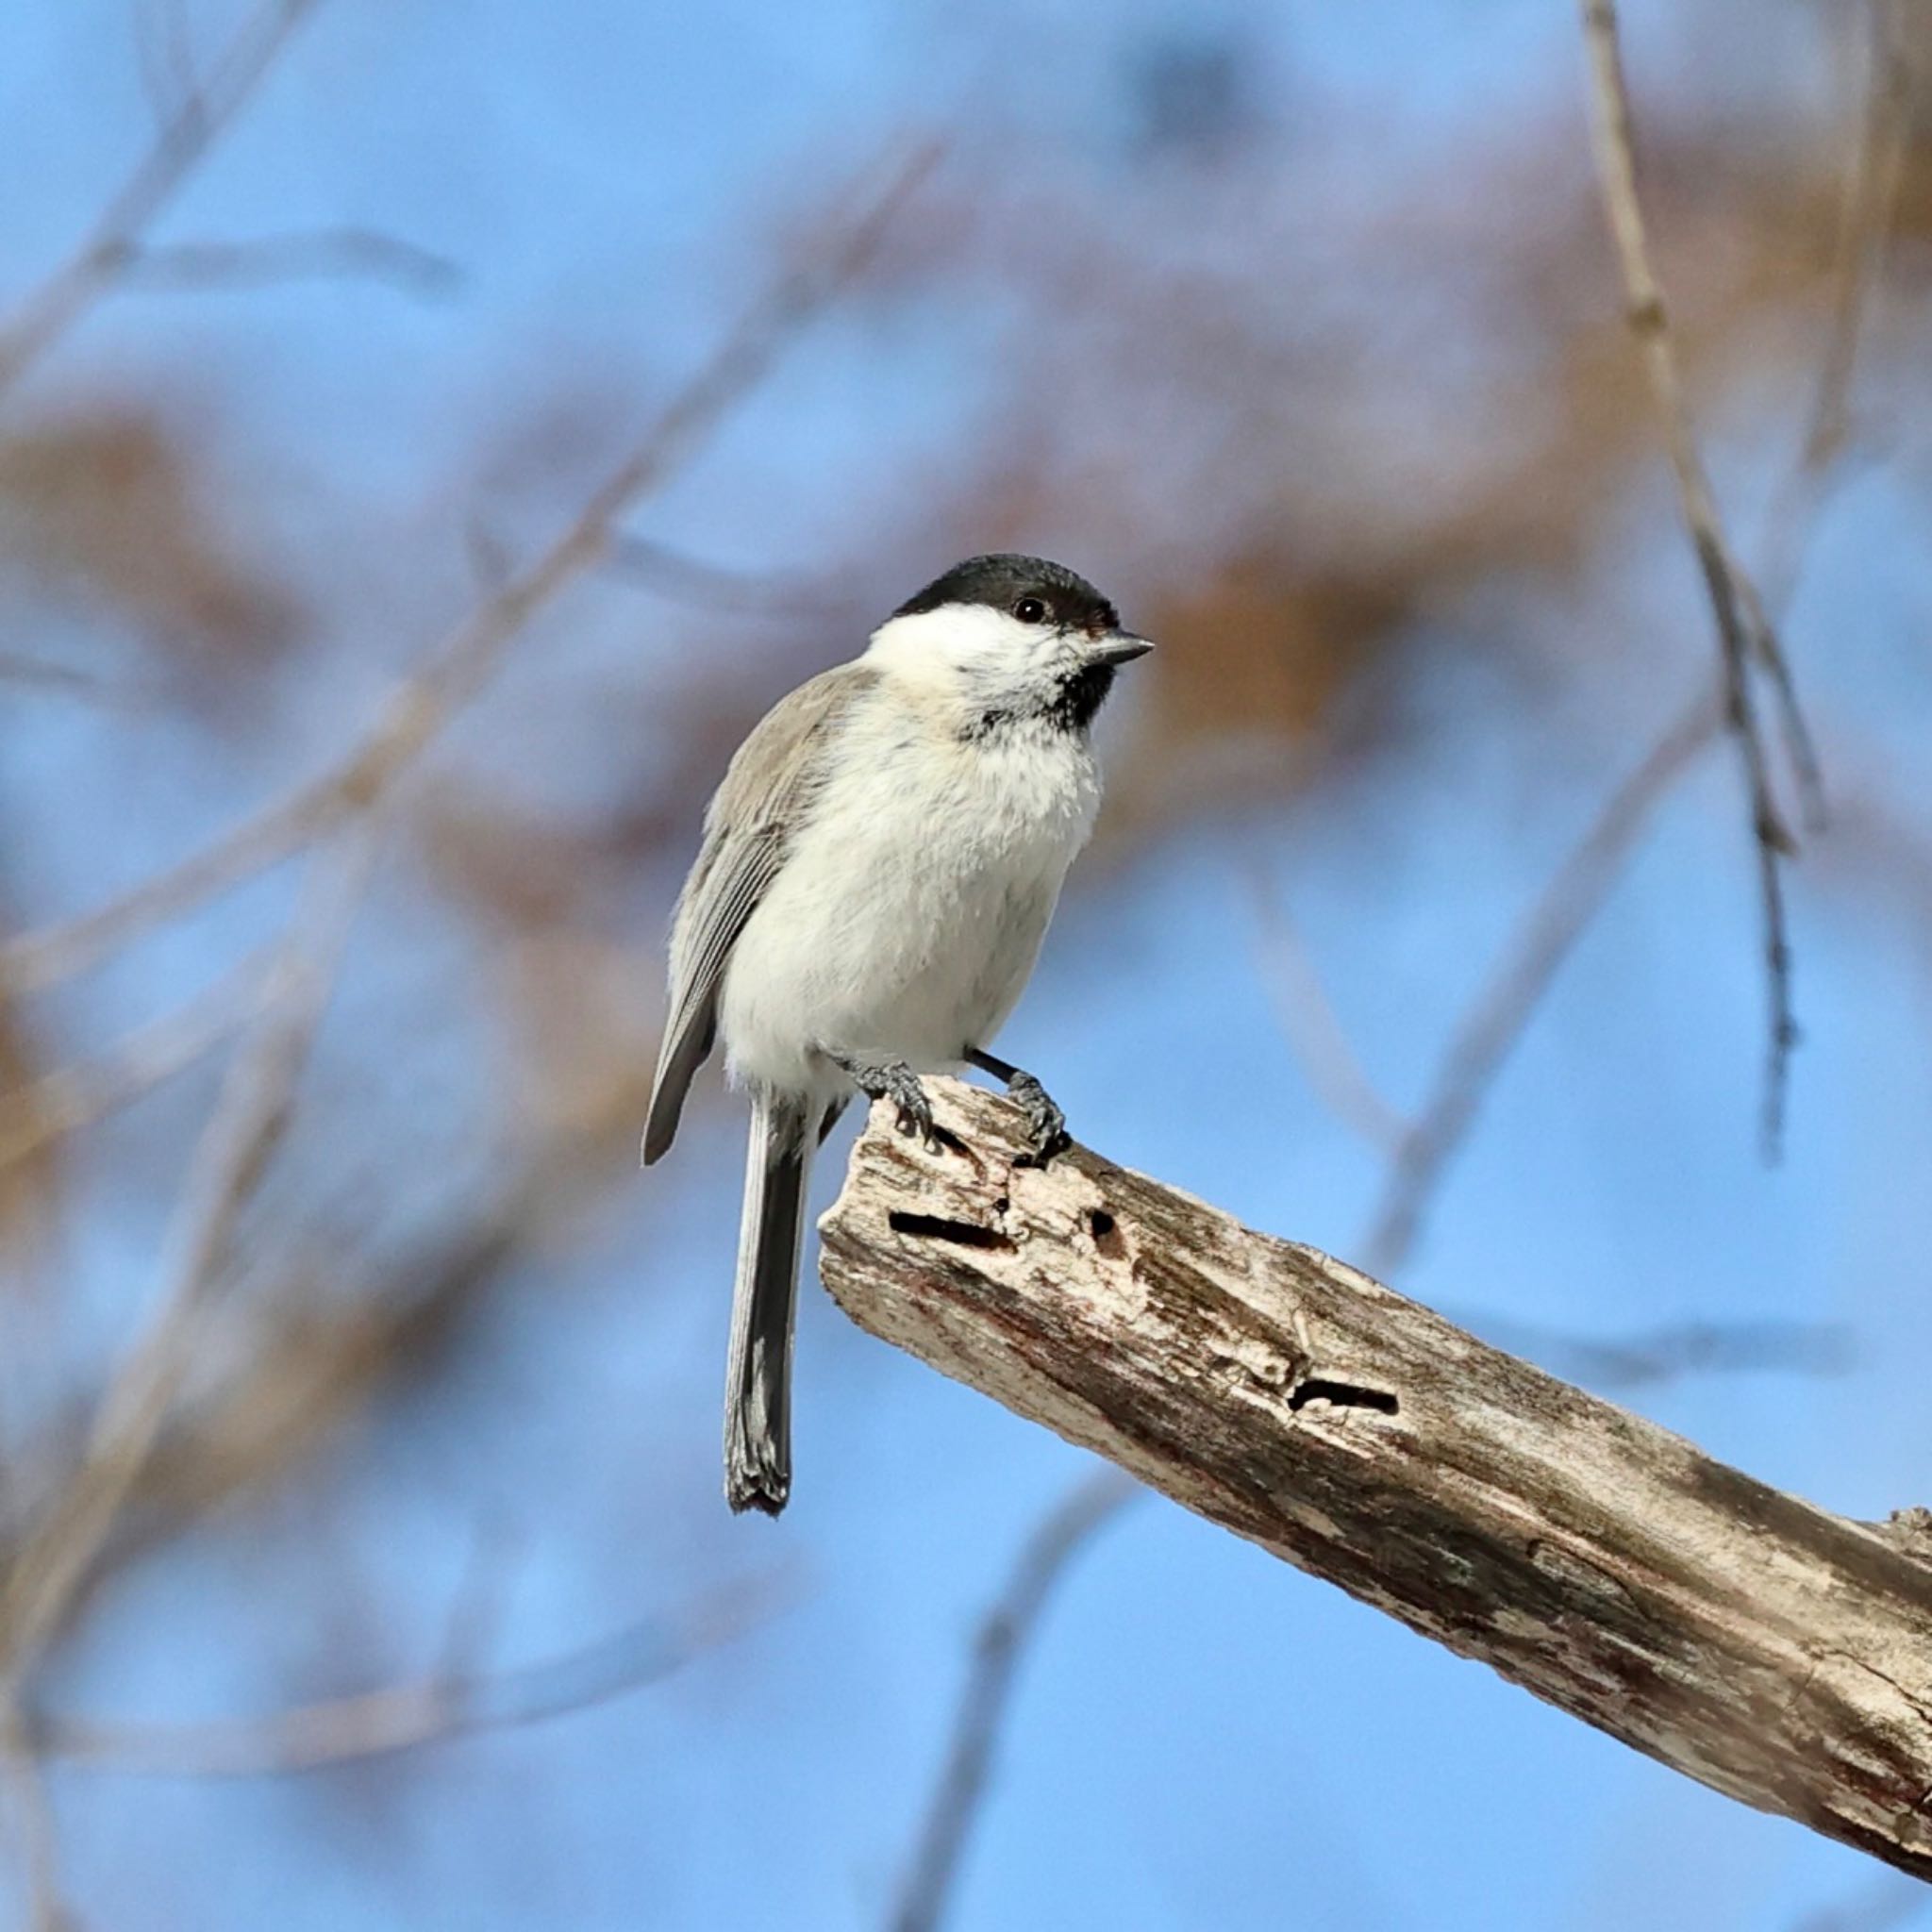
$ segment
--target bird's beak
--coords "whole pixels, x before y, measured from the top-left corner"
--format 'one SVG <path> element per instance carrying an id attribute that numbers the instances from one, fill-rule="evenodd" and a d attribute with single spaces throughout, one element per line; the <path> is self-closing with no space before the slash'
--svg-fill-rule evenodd
<path id="1" fill-rule="evenodd" d="M 1095 665 L 1117 666 L 1144 656 L 1155 648 L 1152 641 L 1130 633 L 1116 631 L 1097 640 L 1088 654 L 1088 662 Z"/>

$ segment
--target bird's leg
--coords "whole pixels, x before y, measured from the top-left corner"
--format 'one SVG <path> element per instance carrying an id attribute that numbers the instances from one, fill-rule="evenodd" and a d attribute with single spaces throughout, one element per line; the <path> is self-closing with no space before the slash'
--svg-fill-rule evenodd
<path id="1" fill-rule="evenodd" d="M 969 1047 L 964 1057 L 971 1065 L 1003 1081 L 1010 1096 L 1024 1109 L 1028 1123 L 1031 1153 L 1022 1158 L 1021 1164 L 1044 1167 L 1054 1156 L 1072 1143 L 1065 1128 L 1065 1116 L 1036 1076 L 981 1049 Z"/>
<path id="2" fill-rule="evenodd" d="M 920 1134 L 929 1152 L 941 1152 L 941 1144 L 935 1127 L 931 1104 L 915 1072 L 904 1061 L 873 1062 L 829 1049 L 821 1049 L 871 1100 L 890 1099 L 897 1106 L 897 1129 L 903 1134 Z"/>

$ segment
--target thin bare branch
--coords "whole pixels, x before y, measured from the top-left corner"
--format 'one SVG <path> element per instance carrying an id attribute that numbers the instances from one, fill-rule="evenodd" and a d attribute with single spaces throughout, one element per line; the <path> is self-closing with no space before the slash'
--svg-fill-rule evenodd
<path id="1" fill-rule="evenodd" d="M 1767 1154 L 1774 1156 L 1781 1143 L 1790 1054 L 1798 1037 L 1792 1000 L 1788 919 L 1781 866 L 1795 845 L 1777 805 L 1753 679 L 1754 665 L 1762 665 L 1781 704 L 1788 752 L 1807 795 L 1818 795 L 1817 762 L 1794 696 L 1782 646 L 1728 541 L 1692 429 L 1663 294 L 1652 263 L 1638 189 L 1631 106 L 1623 63 L 1614 0 L 1581 0 L 1591 77 L 1592 133 L 1600 186 L 1623 275 L 1627 320 L 1638 341 L 1677 490 L 1680 509 L 1716 624 L 1724 691 L 1724 722 L 1738 751 L 1751 815 L 1763 930 L 1770 1024 L 1762 1133 Z"/>
<path id="2" fill-rule="evenodd" d="M 780 573 L 749 573 L 724 567 L 632 532 L 615 537 L 608 558 L 611 570 L 667 598 L 736 614 L 793 621 L 842 612 L 847 604 L 825 577 L 810 578 Z"/>
<path id="3" fill-rule="evenodd" d="M 969 1674 L 955 1716 L 953 1732 L 941 1774 L 925 1809 L 911 1870 L 892 1913 L 893 1932 L 936 1932 L 948 1909 L 972 1828 L 982 1810 L 997 1740 L 1012 1697 L 1018 1665 L 1058 1584 L 1096 1534 L 1140 1492 L 1140 1486 L 1116 1469 L 1103 1467 L 1080 1479 L 1031 1530 L 1001 1592 L 978 1626 Z"/>
<path id="4" fill-rule="evenodd" d="M 106 693 L 99 679 L 92 673 L 71 666 L 7 652 L 0 652 L 0 684 L 15 685 L 30 689 L 55 691 L 91 702 L 106 702 Z"/>
<path id="5" fill-rule="evenodd" d="M 131 290 L 166 291 L 263 287 L 294 281 L 349 279 L 375 281 L 422 299 L 446 297 L 462 285 L 462 272 L 446 258 L 400 238 L 363 228 L 341 227 L 222 242 L 197 242 L 129 249 L 123 265 L 124 282 Z"/>
<path id="6" fill-rule="evenodd" d="M 314 9 L 318 0 L 270 0 L 248 17 L 200 83 L 183 96 L 130 175 L 107 204 L 74 254 L 19 306 L 10 321 L 0 328 L 0 394 L 4 394 L 121 278 L 146 234 L 258 89 L 296 29 Z"/>
<path id="7" fill-rule="evenodd" d="M 65 1901 L 61 1884 L 58 1831 L 40 1751 L 9 1712 L 0 1748 L 14 1810 L 16 1841 L 21 1845 L 26 1912 L 25 1923 L 35 1932 L 75 1932 L 79 1923 Z"/>
<path id="8" fill-rule="evenodd" d="M 269 968 L 266 957 L 249 958 L 190 1002 L 132 1033 L 100 1058 L 81 1065 L 58 1069 L 15 1091 L 0 1093 L 0 1171 L 34 1156 L 58 1140 L 81 1129 L 124 1108 L 197 1062 L 243 1024 L 256 1008 Z"/>
<path id="9" fill-rule="evenodd" d="M 678 1617 L 641 1619 L 600 1640 L 538 1663 L 493 1673 L 431 1676 L 422 1681 L 301 1705 L 265 1717 L 223 1722 L 144 1724 L 47 1716 L 32 1723 L 33 1741 L 45 1755 L 78 1767 L 124 1775 L 173 1778 L 239 1778 L 299 1774 L 409 1751 L 483 1732 L 534 1724 L 624 1696 L 652 1684 L 768 1620 L 787 1595 L 771 1578 L 718 1591 Z"/>
<path id="10" fill-rule="evenodd" d="M 1546 1371 L 1597 1391 L 1624 1392 L 1693 1374 L 1778 1373 L 1827 1377 L 1847 1373 L 1857 1364 L 1854 1336 L 1846 1324 L 1776 1320 L 1674 1323 L 1627 1334 L 1592 1337 L 1464 1309 L 1451 1316 L 1474 1327 L 1490 1344 L 1532 1360 Z"/>
<path id="11" fill-rule="evenodd" d="M 294 1091 L 334 986 L 337 967 L 376 853 L 381 815 L 372 809 L 316 858 L 308 889 L 274 961 L 262 995 L 263 1014 L 236 1054 L 212 1116 L 197 1145 L 167 1252 L 164 1284 L 156 1311 L 101 1401 L 80 1465 L 43 1522 L 27 1537 L 0 1591 L 0 1681 L 14 1698 L 25 1671 L 66 1617 L 153 1447 L 192 1364 L 206 1306 L 222 1277 L 237 1223 L 291 1119 Z"/>
<path id="12" fill-rule="evenodd" d="M 1783 482 L 1767 517 L 1763 571 L 1766 603 L 1779 616 L 1788 610 L 1824 491 L 1852 441 L 1851 396 L 1860 342 L 1881 282 L 1909 139 L 1912 114 L 1912 75 L 1905 43 L 1902 0 L 1870 0 L 1870 79 L 1858 142 L 1847 175 L 1837 244 L 1830 326 L 1798 459 Z"/>
<path id="13" fill-rule="evenodd" d="M 1657 805 L 1717 734 L 1723 720 L 1721 705 L 1701 695 L 1668 729 L 1640 764 L 1607 799 L 1576 846 L 1549 881 L 1500 962 L 1462 1019 L 1437 1066 L 1427 1096 L 1391 1167 L 1365 1246 L 1365 1267 L 1382 1277 L 1394 1274 L 1411 1252 L 1424 1212 L 1449 1158 L 1464 1141 L 1478 1106 L 1557 972 L 1617 880 Z"/>
<path id="14" fill-rule="evenodd" d="M 1245 868 L 1258 924 L 1267 983 L 1283 1031 L 1309 1084 L 1335 1117 L 1371 1146 L 1391 1157 L 1400 1150 L 1411 1125 L 1373 1084 L 1350 1043 L 1306 946 L 1271 878 L 1257 862 Z"/>
<path id="15" fill-rule="evenodd" d="M 1566 954 L 1604 897 L 1645 823 L 1721 722 L 1719 703 L 1704 701 L 1672 724 L 1630 777 L 1607 802 L 1586 837 L 1547 887 L 1519 941 L 1457 1032 L 1391 1179 L 1367 1248 L 1371 1266 L 1392 1272 L 1411 1250 L 1419 1222 L 1446 1161 L 1469 1128 L 1481 1099 Z M 1873 98 L 1848 185 L 1834 325 L 1821 370 L 1811 428 L 1768 527 L 1765 568 L 1772 611 L 1783 615 L 1796 584 L 1807 535 L 1815 521 L 1848 425 L 1850 384 L 1895 198 L 1909 92 L 1895 0 L 1873 0 L 1876 37 Z M 1635 203 L 1618 198 L 1628 220 Z M 1521 1002 L 1510 1024 L 1509 1001 Z"/>
<path id="16" fill-rule="evenodd" d="M 539 559 L 507 581 L 446 638 L 423 674 L 394 692 L 361 742 L 330 770 L 292 790 L 188 859 L 101 908 L 0 946 L 0 984 L 18 992 L 41 989 L 78 971 L 162 921 L 272 865 L 334 824 L 422 752 L 493 674 L 505 651 L 540 611 L 607 554 L 616 521 L 691 458 L 725 414 L 755 389 L 802 326 L 864 265 L 891 220 L 937 162 L 939 147 L 926 142 L 894 165 L 883 192 L 874 192 L 836 244 L 781 278 L 666 406 L 655 423 Z"/>
<path id="17" fill-rule="evenodd" d="M 182 0 L 138 0 L 133 16 L 140 73 L 158 126 L 165 126 L 171 119 L 186 110 L 201 112 L 201 86 Z"/>

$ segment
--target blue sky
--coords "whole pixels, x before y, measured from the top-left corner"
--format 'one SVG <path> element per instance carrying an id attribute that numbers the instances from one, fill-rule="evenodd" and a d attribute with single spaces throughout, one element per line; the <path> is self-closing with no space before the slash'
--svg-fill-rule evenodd
<path id="1" fill-rule="evenodd" d="M 372 1772 L 245 1786 L 59 1774 L 61 1833 L 84 1919 L 101 1926 L 837 1928 L 883 1923 L 944 1737 L 973 1624 L 1031 1523 L 1085 1466 L 1078 1454 L 857 1333 L 808 1287 L 800 1339 L 797 1499 L 780 1525 L 724 1521 L 711 1469 L 740 1123 L 715 1093 L 670 1163 L 588 1218 L 460 1339 L 437 1398 L 404 1399 L 331 1444 L 286 1497 L 216 1519 L 118 1589 L 56 1676 L 49 1702 L 129 1716 L 217 1716 L 330 1687 L 331 1602 L 352 1596 L 379 1629 L 377 1675 L 422 1669 L 482 1524 L 508 1524 L 519 1552 L 498 1641 L 506 1658 L 543 1656 L 700 1585 L 776 1569 L 794 1581 L 790 1608 L 658 1687 L 540 1728 L 475 1739 Z M 1122 166 L 1121 74 L 1146 44 L 1203 23 L 1176 7 L 836 5 L 812 10 L 329 0 L 162 229 L 162 240 L 365 224 L 450 258 L 462 285 L 434 303 L 356 283 L 113 298 L 8 405 L 27 416 L 108 388 L 183 411 L 244 504 L 243 539 L 309 586 L 327 620 L 257 734 L 208 748 L 83 709 L 0 697 L 0 822 L 16 912 L 42 919 L 106 897 L 339 746 L 473 590 L 462 537 L 478 506 L 514 545 L 551 528 L 575 482 L 525 483 L 500 439 L 506 391 L 582 394 L 615 412 L 664 392 L 757 288 L 770 242 L 897 128 L 949 127 L 972 170 L 1007 149 L 1143 219 Z M 1111 1525 L 1067 1582 L 1032 1653 L 953 1924 L 962 1932 L 1065 1924 L 1165 1928 L 1763 1928 L 1884 1884 L 1870 1862 L 1707 1793 L 1161 1501 L 1145 1499 Z M 1798 891 L 1803 1050 L 1783 1164 L 1756 1156 L 1760 989 L 1726 765 L 1688 784 L 1527 1031 L 1398 1285 L 1469 1318 L 1609 1335 L 1690 1318 L 1844 1321 L 1859 1341 L 1851 1374 L 1683 1378 L 1634 1400 L 1718 1456 L 1853 1515 L 1932 1500 L 1932 1301 L 1924 1291 L 1932 1100 L 1924 945 L 1907 914 L 1854 917 L 1833 874 Z M 1362 1239 L 1381 1169 L 1311 1093 L 1271 1009 L 1246 875 L 1257 853 L 1291 906 L 1370 1074 L 1405 1106 L 1546 867 L 1702 667 L 1706 635 L 1659 486 L 1607 527 L 1592 578 L 1641 618 L 1636 691 L 1623 660 L 1581 662 L 1550 711 L 1486 712 L 1450 657 L 1410 696 L 1440 735 L 1344 812 L 1269 806 L 1181 824 L 1074 892 L 1001 1051 L 1045 1073 L 1083 1140 L 1270 1228 L 1346 1255 Z M 842 566 L 947 466 L 1005 352 L 999 315 L 913 310 L 831 320 L 648 515 L 651 531 L 748 569 Z M 1210 20 L 1247 37 L 1293 143 L 1319 137 L 1379 203 L 1492 115 L 1580 123 L 1580 60 L 1564 8 L 1402 3 L 1377 9 L 1220 5 Z M 284 1205 L 406 1225 L 480 1175 L 492 1049 L 440 1009 L 454 942 L 400 862 L 371 910 L 315 1083 L 314 1159 Z M 1792 627 L 1801 661 L 1826 659 L 1835 738 L 1917 833 L 1928 825 L 1921 497 L 1884 472 L 1857 475 L 1827 520 Z M 21 191 L 0 200 L 0 297 L 57 258 L 152 125 L 124 7 L 20 0 L 0 13 L 0 113 Z M 547 616 L 447 754 L 519 795 L 590 813 L 660 745 L 584 735 L 605 694 L 676 681 L 700 631 L 601 586 Z M 61 999 L 63 1034 L 96 1041 L 180 997 L 275 917 L 288 882 L 268 880 Z M 83 1172 L 99 1203 L 58 1257 L 86 1337 L 116 1334 L 144 1290 L 166 1193 L 114 1174 L 112 1140 Z M 1638 84 L 1681 103 L 1701 48 L 1731 50 L 1735 88 L 1823 113 L 1786 15 L 1752 39 L 1629 8 Z M 383 1082 L 355 1051 L 366 1015 L 410 1026 L 408 1201 L 336 1125 Z M 12 607 L 50 656 L 131 647 L 55 602 Z M 1719 470 L 1748 518 L 1764 439 L 1723 424 Z M 1158 528 L 1082 565 L 1142 592 Z M 636 902 L 637 1000 L 648 1007 L 663 879 Z M 192 1081 L 143 1116 L 189 1131 L 208 1088 Z M 1445 362 L 1507 355 L 1507 339 L 1449 345 Z M 1550 716 L 1604 726 L 1540 743 Z M 198 38 L 223 9 L 183 8 Z"/>

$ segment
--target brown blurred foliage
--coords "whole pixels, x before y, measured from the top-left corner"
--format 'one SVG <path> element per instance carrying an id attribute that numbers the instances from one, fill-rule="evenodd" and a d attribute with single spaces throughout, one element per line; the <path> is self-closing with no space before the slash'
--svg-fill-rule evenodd
<path id="1" fill-rule="evenodd" d="M 299 633 L 302 605 L 296 591 L 250 558 L 248 539 L 236 529 L 242 508 L 218 475 L 208 474 L 206 435 L 195 426 L 174 424 L 159 410 L 110 397 L 0 435 L 0 569 L 24 583 L 67 598 L 91 600 L 128 626 L 138 638 L 199 661 L 194 685 L 207 694 L 218 693 L 236 656 L 253 659 L 293 644 Z"/>

